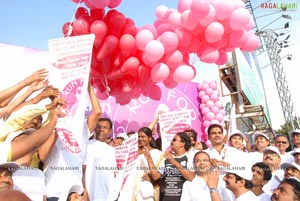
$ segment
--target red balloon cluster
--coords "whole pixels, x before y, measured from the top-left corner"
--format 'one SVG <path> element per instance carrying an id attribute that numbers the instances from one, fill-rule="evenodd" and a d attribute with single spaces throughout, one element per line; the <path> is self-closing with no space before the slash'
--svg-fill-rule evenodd
<path id="1" fill-rule="evenodd" d="M 120 4 L 122 0 L 71 0 L 76 3 L 84 1 L 86 7 L 79 7 L 75 15 L 76 19 L 73 23 L 68 22 L 64 24 L 63 29 L 65 36 L 80 35 L 94 33 L 95 37 L 91 68 L 91 75 L 101 92 L 104 99 L 109 95 L 115 97 L 117 102 L 121 104 L 128 104 L 132 98 L 137 98 L 142 94 L 152 99 L 159 100 L 161 96 L 161 89 L 155 84 L 162 81 L 166 87 L 173 88 L 179 83 L 185 83 L 190 81 L 195 77 L 196 71 L 195 67 L 188 62 L 190 53 L 196 53 L 202 62 L 208 63 L 225 64 L 227 60 L 227 53 L 237 48 L 246 51 L 253 51 L 258 47 L 259 43 L 258 37 L 251 32 L 253 21 L 242 0 L 179 0 L 177 9 L 171 9 L 163 5 L 157 7 L 155 11 L 156 19 L 153 25 L 146 25 L 140 28 L 136 27 L 134 21 L 115 9 Z M 111 8 L 106 12 L 106 7 Z"/>
<path id="2" fill-rule="evenodd" d="M 219 124 L 223 126 L 224 129 L 225 125 L 224 120 L 225 111 L 223 108 L 223 104 L 221 100 L 220 102 L 219 96 L 219 92 L 217 86 L 217 82 L 215 81 L 204 81 L 198 85 L 198 89 L 199 93 L 198 94 L 201 101 L 199 108 L 203 118 L 203 128 L 205 132 L 205 133 L 207 137 L 207 128 L 212 124 Z M 208 139 L 203 139 L 201 140 L 205 141 Z"/>

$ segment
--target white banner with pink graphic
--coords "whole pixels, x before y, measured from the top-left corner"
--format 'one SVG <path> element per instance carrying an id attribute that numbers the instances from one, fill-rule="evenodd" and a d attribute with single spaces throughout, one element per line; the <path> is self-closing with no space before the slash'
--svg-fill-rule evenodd
<path id="1" fill-rule="evenodd" d="M 57 131 L 60 138 L 68 150 L 72 153 L 77 154 L 81 152 L 80 144 L 81 144 L 83 130 L 85 109 L 86 109 L 86 103 L 87 89 L 89 77 L 92 51 L 94 39 L 94 35 L 86 35 L 49 40 L 49 52 L 51 56 L 52 64 L 52 68 L 50 68 L 50 74 L 49 81 L 61 91 L 61 96 L 65 98 L 67 102 L 66 113 L 66 117 L 59 119 L 57 125 Z"/>
<path id="2" fill-rule="evenodd" d="M 169 147 L 174 135 L 185 130 L 190 129 L 192 124 L 191 119 L 191 110 L 178 110 L 180 111 L 175 111 L 163 113 L 160 117 L 159 119 L 160 129 L 162 141 L 162 149 L 163 151 L 167 149 Z"/>

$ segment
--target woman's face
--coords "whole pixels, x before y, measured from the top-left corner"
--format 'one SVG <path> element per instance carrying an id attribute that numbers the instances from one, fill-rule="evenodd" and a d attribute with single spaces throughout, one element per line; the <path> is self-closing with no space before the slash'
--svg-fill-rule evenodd
<path id="1" fill-rule="evenodd" d="M 141 147 L 149 147 L 150 145 L 151 138 L 147 136 L 144 132 L 140 131 L 139 133 L 138 131 L 138 146 Z"/>

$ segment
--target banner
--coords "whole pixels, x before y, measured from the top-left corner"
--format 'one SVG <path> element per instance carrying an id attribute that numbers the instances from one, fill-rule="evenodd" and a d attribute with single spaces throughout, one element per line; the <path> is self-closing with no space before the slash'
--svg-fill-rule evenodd
<path id="1" fill-rule="evenodd" d="M 66 117 L 59 119 L 56 127 L 59 137 L 62 141 L 67 149 L 72 153 L 77 154 L 81 152 L 80 148 L 82 137 L 84 121 L 84 117 L 86 106 L 87 89 L 90 69 L 91 58 L 94 39 L 95 38 L 93 34 L 89 35 L 86 35 L 49 40 L 49 51 L 52 61 L 52 67 L 50 67 L 50 74 L 49 81 L 61 91 L 61 96 L 65 98 L 67 102 L 66 111 Z"/>
<path id="2" fill-rule="evenodd" d="M 162 142 L 162 151 L 164 151 L 169 147 L 172 140 L 175 134 L 191 128 L 191 111 L 189 110 L 180 110 L 178 111 L 174 111 L 161 114 L 159 119 L 160 127 Z"/>

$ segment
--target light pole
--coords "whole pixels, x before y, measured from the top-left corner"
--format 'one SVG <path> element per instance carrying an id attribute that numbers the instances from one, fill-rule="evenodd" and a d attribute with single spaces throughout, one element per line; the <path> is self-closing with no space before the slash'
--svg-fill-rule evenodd
<path id="1" fill-rule="evenodd" d="M 259 31 L 259 35 L 263 37 L 267 51 L 270 61 L 270 65 L 271 65 L 279 97 L 285 121 L 290 130 L 293 130 L 295 127 L 294 123 L 295 111 L 294 105 L 292 100 L 290 91 L 288 86 L 288 82 L 286 80 L 286 75 L 283 69 L 283 66 L 281 62 L 281 58 L 279 54 L 281 50 L 282 46 L 278 41 L 278 37 L 282 36 L 273 30 L 269 29 L 270 30 Z M 291 58 L 290 55 L 287 57 Z"/>

